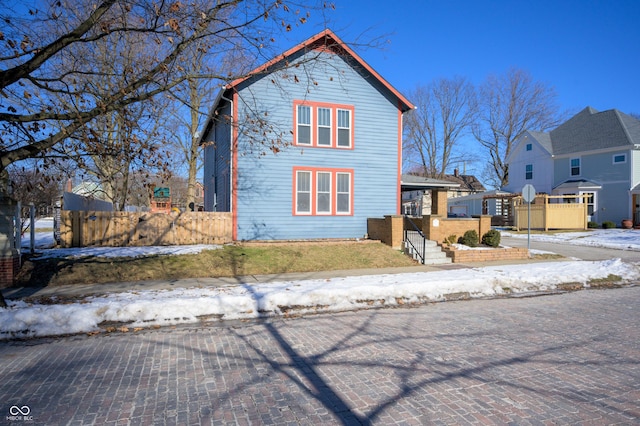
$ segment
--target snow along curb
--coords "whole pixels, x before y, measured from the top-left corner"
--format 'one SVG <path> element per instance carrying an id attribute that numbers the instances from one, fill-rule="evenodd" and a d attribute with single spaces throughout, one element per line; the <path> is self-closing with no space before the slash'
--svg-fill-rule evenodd
<path id="1" fill-rule="evenodd" d="M 640 267 L 614 259 L 599 262 L 576 261 L 526 264 L 430 272 L 380 275 L 269 283 L 216 288 L 198 288 L 118 293 L 88 297 L 71 303 L 53 304 L 30 304 L 23 301 L 9 301 L 10 308 L 0 310 L 0 339 L 25 338 L 111 331 L 119 324 L 122 331 L 135 330 L 152 327 L 217 320 L 248 319 L 276 316 L 286 316 L 325 312 L 333 312 L 454 300 L 534 294 L 556 292 L 607 285 L 626 285 L 640 278 Z"/>

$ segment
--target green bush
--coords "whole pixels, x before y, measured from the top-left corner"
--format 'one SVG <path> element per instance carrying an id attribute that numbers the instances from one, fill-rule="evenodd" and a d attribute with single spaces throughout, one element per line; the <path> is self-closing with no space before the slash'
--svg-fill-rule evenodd
<path id="1" fill-rule="evenodd" d="M 458 243 L 466 245 L 470 247 L 476 247 L 478 244 L 478 235 L 476 231 L 474 230 L 469 230 L 465 232 L 463 236 L 458 239 Z"/>
<path id="2" fill-rule="evenodd" d="M 501 235 L 499 231 L 495 230 L 490 230 L 482 236 L 482 243 L 488 246 L 493 247 L 498 247 L 500 243 Z"/>
<path id="3" fill-rule="evenodd" d="M 602 228 L 606 229 L 615 228 L 616 226 L 617 225 L 613 222 L 609 221 L 606 221 L 602 223 Z"/>
<path id="4" fill-rule="evenodd" d="M 588 224 L 588 228 L 592 229 L 599 228 L 599 224 L 598 223 L 593 221 L 589 221 Z"/>

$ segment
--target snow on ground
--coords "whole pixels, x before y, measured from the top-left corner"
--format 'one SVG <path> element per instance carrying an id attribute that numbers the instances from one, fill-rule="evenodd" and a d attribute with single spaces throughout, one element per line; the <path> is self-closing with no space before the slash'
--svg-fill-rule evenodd
<path id="1" fill-rule="evenodd" d="M 640 230 L 630 229 L 596 229 L 594 230 L 579 232 L 563 232 L 544 234 L 530 234 L 531 241 L 546 242 L 551 242 L 567 244 L 597 247 L 640 251 Z M 516 234 L 504 231 L 501 231 L 501 235 L 506 237 L 521 238 L 527 239 L 527 234 Z"/>
<path id="2" fill-rule="evenodd" d="M 143 327 L 198 322 L 200 317 L 217 317 L 222 320 L 253 318 L 286 314 L 288 309 L 294 308 L 295 313 L 330 312 L 442 300 L 446 294 L 468 293 L 470 297 L 486 297 L 518 292 L 553 290 L 558 284 L 567 282 L 588 284 L 590 280 L 608 278 L 612 273 L 626 280 L 640 279 L 640 267 L 615 260 L 582 263 L 576 261 L 503 266 L 432 272 L 381 275 L 243 285 L 219 288 L 198 288 L 155 291 L 135 291 L 88 297 L 73 303 L 53 305 L 30 304 L 23 301 L 10 301 L 9 309 L 0 309 L 0 338 L 44 336 L 97 331 L 100 323 L 107 321 L 121 322 L 129 327 Z"/>
<path id="3" fill-rule="evenodd" d="M 54 257 L 59 258 L 102 257 L 138 257 L 164 255 L 174 255 L 197 254 L 204 250 L 213 250 L 222 247 L 218 245 L 187 245 L 135 247 L 96 247 L 74 248 L 54 248 L 53 223 L 53 218 L 45 218 L 36 221 L 34 244 L 35 251 L 38 255 L 38 259 L 42 259 Z M 21 245 L 23 252 L 28 253 L 30 250 L 31 240 L 29 230 L 23 235 Z"/>
<path id="4" fill-rule="evenodd" d="M 0 339 L 57 335 L 98 331 L 103 322 L 120 322 L 130 327 L 143 327 L 198 322 L 200 318 L 241 319 L 285 314 L 292 308 L 299 314 L 314 312 L 331 312 L 402 304 L 444 300 L 446 294 L 467 293 L 471 297 L 487 297 L 511 293 L 554 290 L 561 283 L 581 283 L 586 287 L 591 280 L 605 279 L 611 275 L 616 275 L 627 281 L 640 279 L 640 264 L 631 264 L 613 259 L 599 262 L 573 261 L 541 263 L 526 263 L 515 265 L 403 274 L 387 274 L 319 280 L 292 281 L 213 288 L 174 289 L 161 291 L 134 291 L 87 297 L 72 303 L 49 304 L 45 305 L 20 301 L 9 301 L 9 307 L 0 311 Z M 533 239 L 569 243 L 640 250 L 640 231 L 612 230 L 595 231 L 551 235 L 532 235 Z M 176 248 L 147 247 L 143 248 L 115 248 L 102 252 L 92 248 L 62 250 L 43 248 L 51 246 L 53 239 L 43 235 L 36 238 L 37 251 L 45 256 L 134 256 L 156 254 L 162 249 L 176 254 Z M 502 233 L 519 239 L 523 235 Z M 189 251 L 190 246 L 180 246 Z"/>

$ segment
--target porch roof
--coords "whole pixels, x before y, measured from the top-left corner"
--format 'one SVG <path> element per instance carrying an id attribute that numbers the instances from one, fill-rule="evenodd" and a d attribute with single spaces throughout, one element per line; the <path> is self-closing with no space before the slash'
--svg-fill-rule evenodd
<path id="1" fill-rule="evenodd" d="M 581 179 L 576 179 L 574 180 L 568 180 L 560 184 L 553 188 L 554 191 L 563 190 L 597 190 L 602 189 L 602 185 L 589 180 Z"/>
<path id="2" fill-rule="evenodd" d="M 456 189 L 460 187 L 460 184 L 452 182 L 412 175 L 403 174 L 401 177 L 401 191 L 427 190 L 438 189 Z"/>

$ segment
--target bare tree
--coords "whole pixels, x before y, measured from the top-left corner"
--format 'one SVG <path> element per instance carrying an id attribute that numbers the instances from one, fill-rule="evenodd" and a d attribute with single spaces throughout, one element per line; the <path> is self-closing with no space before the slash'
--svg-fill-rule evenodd
<path id="1" fill-rule="evenodd" d="M 489 183 L 496 187 L 504 187 L 509 181 L 508 165 L 505 161 L 511 150 L 514 142 L 526 131 L 546 131 L 559 125 L 562 119 L 557 102 L 557 98 L 554 88 L 541 82 L 535 81 L 529 73 L 523 70 L 514 68 L 509 70 L 505 75 L 490 75 L 480 88 L 479 94 L 480 104 L 480 113 L 479 120 L 473 131 L 475 137 L 488 154 L 490 161 L 485 172 L 485 182 Z"/>
<path id="2" fill-rule="evenodd" d="M 210 68 L 208 75 L 190 76 L 182 66 L 192 44 L 210 41 L 209 46 L 217 46 L 214 53 L 226 50 L 242 51 L 246 56 L 262 61 L 265 56 L 274 56 L 270 49 L 277 31 L 287 32 L 295 25 L 306 21 L 309 13 L 283 0 L 266 2 L 259 0 L 198 0 L 191 2 L 168 2 L 116 0 L 105 0 L 93 7 L 78 10 L 65 2 L 52 0 L 41 10 L 27 10 L 23 7 L 12 6 L 4 0 L 1 8 L 0 47 L 0 89 L 4 95 L 0 113 L 0 175 L 6 188 L 6 167 L 15 162 L 42 155 L 96 118 L 141 102 L 148 102 L 191 77 L 228 81 L 242 76 L 240 72 L 230 76 L 227 69 Z M 108 87 L 96 83 L 104 74 L 103 69 L 94 69 L 101 49 L 92 49 L 107 36 L 117 41 L 111 45 L 116 56 L 127 43 L 125 35 L 131 36 L 144 46 L 132 67 L 122 69 L 114 84 Z"/>
<path id="3" fill-rule="evenodd" d="M 36 219 L 37 218 L 52 214 L 55 202 L 60 200 L 64 183 L 64 175 L 61 175 L 56 168 L 44 167 L 37 167 L 31 162 L 21 167 L 13 166 L 9 169 L 9 174 L 11 179 L 14 196 L 21 204 L 22 208 L 21 216 L 22 222 L 22 227 L 21 232 L 23 233 L 30 227 L 30 206 L 35 206 Z"/>
<path id="4" fill-rule="evenodd" d="M 180 163 L 186 166 L 187 186 L 185 205 L 189 206 L 194 204 L 198 170 L 202 168 L 202 151 L 199 146 L 200 140 L 199 129 L 202 128 L 218 86 L 215 81 L 208 79 L 188 78 L 185 82 L 172 91 L 176 106 L 172 110 L 172 125 L 173 134 L 169 142 L 175 149 L 177 155 L 184 160 Z M 192 48 L 193 52 L 188 62 L 182 65 L 189 69 L 191 74 L 195 75 L 209 73 L 206 58 L 207 49 L 195 44 Z M 220 61 L 217 65 L 221 68 L 227 68 L 230 75 L 234 73 L 234 69 L 243 68 L 243 58 L 234 58 L 235 51 L 229 51 L 220 56 Z"/>
<path id="5" fill-rule="evenodd" d="M 79 168 L 90 180 L 97 181 L 100 198 L 110 201 L 121 210 L 125 208 L 128 199 L 131 174 L 140 171 L 139 176 L 146 182 L 145 176 L 166 171 L 168 162 L 161 132 L 164 122 L 161 118 L 169 101 L 163 96 L 156 96 L 153 102 L 141 102 L 129 105 L 96 117 L 74 134 L 51 150 L 60 156 L 71 158 Z M 131 33 L 121 35 L 109 34 L 92 45 L 95 75 L 92 82 L 98 93 L 108 92 L 110 88 L 119 86 L 119 80 L 126 70 L 136 68 L 139 57 L 144 56 L 144 45 Z M 70 47 L 74 57 L 83 57 L 88 56 L 84 45 Z M 117 56 L 113 54 L 113 46 L 121 45 Z M 95 98 L 92 102 L 99 103 L 104 102 L 101 98 Z M 74 105 L 66 105 L 70 109 L 74 109 Z M 63 103 L 66 99 L 62 97 L 59 102 Z"/>
<path id="6" fill-rule="evenodd" d="M 94 4 L 80 3 L 70 0 L 45 0 L 36 3 L 37 9 L 7 0 L 0 0 L 0 92 L 2 96 L 0 107 L 0 193 L 6 193 L 9 178 L 7 168 L 16 162 L 49 155 L 52 149 L 79 132 L 94 120 L 143 102 L 151 102 L 191 77 L 227 81 L 242 77 L 242 70 L 231 76 L 227 69 L 211 67 L 206 75 L 192 75 L 182 66 L 190 52 L 189 47 L 197 43 L 216 47 L 210 52 L 214 61 L 216 52 L 238 51 L 260 63 L 273 56 L 278 34 L 283 34 L 307 21 L 311 10 L 333 8 L 333 5 L 319 1 L 317 6 L 300 6 L 285 0 L 194 0 L 190 2 L 141 0 L 103 0 Z M 104 70 L 94 65 L 99 62 L 100 49 L 94 48 L 107 37 L 112 40 L 113 55 L 119 55 L 132 38 L 143 46 L 131 66 L 113 72 L 113 84 L 106 86 L 97 83 L 104 77 Z M 0 307 L 5 302 L 0 295 Z"/>
<path id="7" fill-rule="evenodd" d="M 409 97 L 414 101 L 417 108 L 408 115 L 405 125 L 406 132 L 405 145 L 405 156 L 415 162 L 416 157 L 425 175 L 430 177 L 441 178 L 451 163 L 471 159 L 470 154 L 457 151 L 461 137 L 470 131 L 477 114 L 477 101 L 474 87 L 465 79 L 461 77 L 451 79 L 441 78 L 424 87 L 417 87 Z"/>

